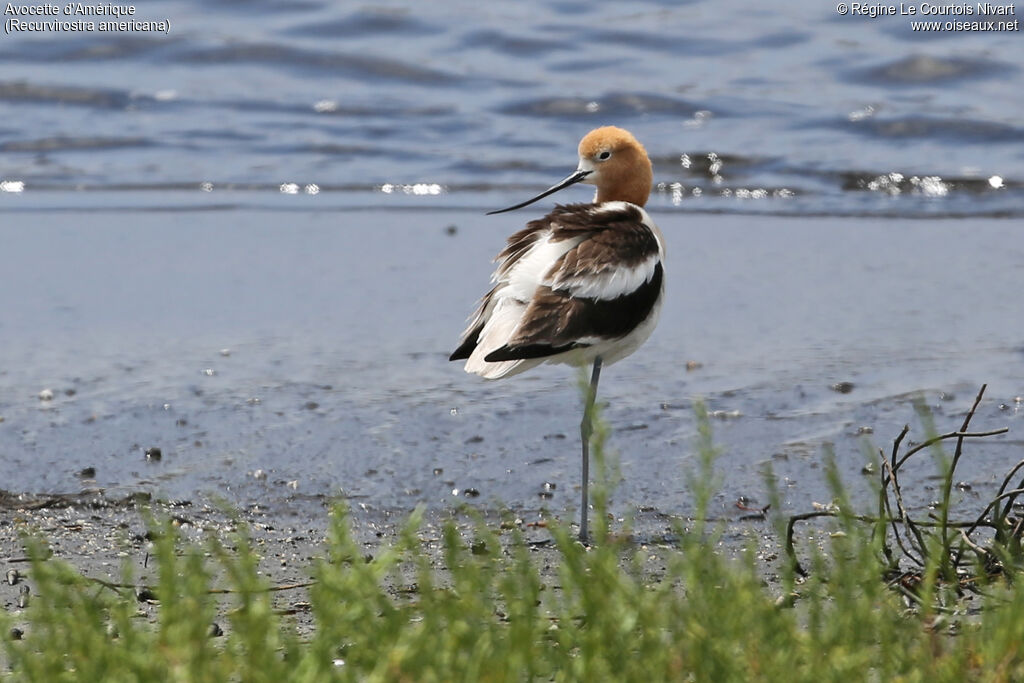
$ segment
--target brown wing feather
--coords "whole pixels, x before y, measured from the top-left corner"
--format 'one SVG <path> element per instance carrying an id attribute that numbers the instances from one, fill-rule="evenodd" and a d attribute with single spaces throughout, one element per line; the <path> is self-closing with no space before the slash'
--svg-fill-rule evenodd
<path id="1" fill-rule="evenodd" d="M 585 340 L 595 339 L 617 339 L 625 336 L 643 322 L 652 312 L 661 294 L 663 282 L 663 266 L 658 262 L 651 278 L 634 291 L 614 299 L 588 299 L 574 297 L 567 292 L 544 287 L 540 288 L 528 307 L 523 320 L 514 338 L 505 346 L 488 355 L 485 359 L 490 362 L 523 358 L 535 358 L 559 353 L 581 346 L 590 345 Z"/>
<path id="2" fill-rule="evenodd" d="M 556 262 L 549 272 L 550 286 L 540 286 L 533 295 L 514 338 L 509 343 L 485 356 L 488 362 L 554 355 L 581 345 L 580 339 L 623 337 L 649 315 L 661 293 L 663 274 L 660 262 L 638 286 L 630 292 L 611 298 L 575 296 L 581 290 L 571 282 L 576 279 L 583 281 L 612 269 L 640 267 L 660 252 L 657 238 L 645 224 L 640 210 L 629 206 L 613 211 L 596 211 L 593 204 L 559 205 L 545 218 L 529 222 L 526 228 L 512 235 L 495 260 L 499 262 L 495 277 L 500 280 L 546 234 L 551 241 L 586 238 Z M 500 284 L 483 298 L 451 360 L 468 358 L 476 347 L 478 337 L 486 322 L 490 302 Z"/>
<path id="3" fill-rule="evenodd" d="M 613 267 L 637 267 L 659 252 L 657 240 L 648 228 L 638 221 L 615 226 L 614 233 L 609 228 L 594 234 L 565 255 L 557 265 L 558 279 L 596 274 Z"/>

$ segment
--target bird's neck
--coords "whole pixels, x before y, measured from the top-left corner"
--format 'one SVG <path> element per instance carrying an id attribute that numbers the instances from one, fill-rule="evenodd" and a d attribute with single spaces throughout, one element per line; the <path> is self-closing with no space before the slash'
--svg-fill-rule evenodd
<path id="1" fill-rule="evenodd" d="M 628 202 L 643 207 L 646 203 L 649 197 L 651 188 L 649 182 L 633 183 L 628 187 L 618 187 L 613 191 L 603 188 L 598 188 L 594 201 L 596 203 L 601 203 L 613 201 L 621 201 Z"/>

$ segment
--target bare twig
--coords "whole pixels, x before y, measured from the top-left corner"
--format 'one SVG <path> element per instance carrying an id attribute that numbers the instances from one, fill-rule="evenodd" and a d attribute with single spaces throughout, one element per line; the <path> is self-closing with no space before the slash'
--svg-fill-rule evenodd
<path id="1" fill-rule="evenodd" d="M 129 589 L 150 591 L 155 593 L 157 590 L 156 586 L 144 584 L 129 584 L 112 582 L 96 577 L 83 576 L 84 579 L 97 584 L 114 591 L 120 593 L 122 589 Z M 253 592 L 278 592 L 292 590 L 309 587 L 315 585 L 316 581 L 298 582 L 297 583 L 272 586 Z M 234 589 L 228 589 L 209 589 L 205 592 L 210 595 L 221 594 L 234 594 L 244 592 Z"/>
<path id="2" fill-rule="evenodd" d="M 1017 464 L 1005 478 L 997 495 L 974 521 L 955 521 L 950 519 L 950 504 L 955 471 L 964 453 L 964 444 L 967 439 L 988 437 L 1006 433 L 1008 428 L 980 431 L 968 431 L 988 386 L 982 385 L 958 430 L 935 436 L 908 448 L 901 454 L 904 440 L 909 432 L 909 426 L 904 426 L 893 442 L 890 456 L 879 450 L 881 465 L 878 513 L 876 517 L 861 515 L 842 515 L 860 522 L 874 524 L 883 536 L 884 559 L 889 567 L 898 571 L 898 561 L 894 562 L 891 550 L 885 540 L 886 529 L 891 528 L 895 541 L 903 555 L 919 567 L 926 567 L 931 553 L 928 544 L 929 537 L 941 543 L 940 573 L 943 579 L 951 582 L 956 581 L 964 552 L 970 550 L 985 560 L 987 566 L 1003 556 L 979 545 L 971 536 L 980 527 L 995 529 L 997 537 L 1008 532 L 1005 520 L 1015 499 L 1024 494 L 1024 479 L 1016 489 L 1006 490 L 1012 480 L 1024 467 L 1024 460 Z M 926 521 L 914 519 L 906 507 L 899 478 L 900 469 L 912 455 L 947 439 L 956 439 L 955 452 L 943 475 L 942 495 L 939 512 Z M 786 551 L 796 572 L 806 577 L 807 572 L 797 560 L 794 537 L 796 523 L 820 517 L 839 517 L 839 512 L 831 510 L 818 510 L 790 517 L 786 532 Z M 987 516 L 1005 500 L 1003 514 L 992 520 Z M 1024 534 L 1024 518 L 1016 531 L 1010 532 L 1013 537 L 1019 532 Z M 922 532 L 933 528 L 936 532 Z"/>
<path id="3" fill-rule="evenodd" d="M 916 549 L 921 557 L 914 556 L 903 544 L 897 528 L 897 522 L 895 518 L 891 519 L 894 535 L 901 549 L 907 557 L 920 566 L 924 566 L 924 558 L 926 550 L 922 535 L 909 516 L 904 505 L 900 488 L 896 482 L 895 474 L 890 468 L 890 464 L 883 459 L 882 463 L 884 468 L 889 469 L 893 483 L 893 487 L 900 516 L 900 520 L 913 536 L 917 543 Z M 892 511 L 886 494 L 885 499 L 887 511 Z"/>
<path id="4" fill-rule="evenodd" d="M 970 535 L 980 526 L 989 526 L 994 529 L 999 533 L 1004 527 L 1003 522 L 1006 518 L 1006 514 L 998 515 L 993 521 L 988 524 L 983 523 L 990 511 L 1003 499 L 1011 499 L 1023 493 L 1024 493 L 1024 487 L 1005 492 L 1000 486 L 1000 492 L 984 509 L 968 529 L 966 533 Z M 1007 477 L 1004 481 L 1004 486 L 1011 476 L 1022 466 L 1024 466 L 1024 461 L 1021 461 Z M 958 553 L 957 560 L 958 561 L 962 553 Z"/>
<path id="5" fill-rule="evenodd" d="M 957 437 L 957 442 L 952 462 L 947 470 L 943 484 L 943 496 L 940 511 L 942 525 L 940 529 L 942 542 L 942 568 L 948 579 L 952 579 L 952 575 L 956 570 L 956 564 L 949 565 L 950 559 L 950 543 L 948 523 L 950 501 L 953 479 L 955 470 L 962 454 L 964 436 L 987 387 L 987 383 L 982 385 L 959 430 L 961 435 Z M 966 536 L 961 529 L 961 534 Z"/>
<path id="6" fill-rule="evenodd" d="M 964 529 L 960 529 L 960 535 L 965 545 L 975 553 L 981 562 L 986 562 L 990 556 L 990 552 L 986 549 L 974 543 Z"/>
<path id="7" fill-rule="evenodd" d="M 895 466 L 900 444 L 909 431 L 909 425 L 905 425 L 894 440 L 891 453 L 892 465 L 887 464 L 883 450 L 879 449 L 880 461 L 883 465 L 880 469 L 879 504 L 878 517 L 892 519 L 893 514 L 888 494 L 888 486 L 891 481 L 898 492 L 899 485 L 892 467 Z M 891 520 L 893 532 L 897 544 L 904 553 L 913 558 L 904 546 L 902 539 L 899 535 L 895 520 Z M 884 534 L 885 526 L 882 527 L 883 537 L 882 544 L 886 562 L 891 565 L 899 563 L 893 563 L 890 549 L 885 541 Z"/>
<path id="8" fill-rule="evenodd" d="M 785 549 L 795 572 L 801 576 L 805 577 L 809 575 L 799 562 L 796 556 L 795 547 L 793 539 L 795 524 L 800 521 L 804 521 L 819 517 L 835 517 L 836 513 L 831 511 L 819 510 L 790 516 L 787 525 L 786 542 Z"/>
<path id="9" fill-rule="evenodd" d="M 953 438 L 981 438 L 1003 434 L 1010 430 L 1006 427 L 983 432 L 967 432 L 957 431 L 951 432 L 934 437 L 916 445 L 905 453 L 896 463 L 894 470 L 898 470 L 908 458 L 922 450 L 933 445 L 937 442 Z"/>
<path id="10" fill-rule="evenodd" d="M 818 510 L 810 512 L 802 513 L 790 516 L 787 523 L 786 543 L 785 550 L 791 561 L 795 571 L 802 576 L 809 575 L 796 558 L 794 536 L 796 523 L 820 517 L 828 517 L 835 518 L 841 516 L 840 512 L 833 510 Z M 902 523 L 899 518 L 885 517 L 880 518 L 868 515 L 849 515 L 851 519 L 864 523 L 875 524 L 882 521 L 888 524 L 893 522 Z M 976 524 L 988 528 L 995 527 L 992 523 L 983 521 L 979 522 L 950 521 L 946 523 L 951 528 L 969 528 Z M 938 528 L 940 524 L 936 521 L 914 521 L 915 525 L 922 528 Z"/>
<path id="11" fill-rule="evenodd" d="M 891 453 L 891 464 L 888 470 L 889 476 L 886 475 L 887 469 L 883 467 L 881 471 L 881 480 L 880 495 L 886 498 L 885 493 L 890 482 L 894 481 L 897 464 L 897 459 L 899 448 L 904 438 L 909 432 L 909 425 L 904 425 L 898 436 L 894 440 Z"/>
<path id="12" fill-rule="evenodd" d="M 998 495 L 1002 494 L 1015 474 L 1024 466 L 1024 459 L 1016 465 L 1004 479 L 998 491 Z M 1008 499 L 999 516 L 1001 518 L 1005 518 L 1009 513 L 1013 504 L 1013 499 Z M 1023 479 L 1017 488 L 1024 488 L 1024 480 Z"/>

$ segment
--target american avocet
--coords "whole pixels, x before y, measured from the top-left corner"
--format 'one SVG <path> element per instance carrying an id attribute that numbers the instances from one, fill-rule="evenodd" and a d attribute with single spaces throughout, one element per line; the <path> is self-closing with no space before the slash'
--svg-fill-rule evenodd
<path id="1" fill-rule="evenodd" d="M 663 292 L 664 239 L 643 207 L 649 196 L 653 177 L 652 166 L 644 148 L 628 131 L 612 126 L 593 129 L 578 143 L 579 163 L 575 172 L 536 197 L 490 214 L 518 209 L 578 182 L 597 186 L 593 203 L 558 205 L 544 218 L 529 222 L 526 228 L 512 235 L 495 260 L 499 264 L 492 278 L 493 288 L 483 297 L 450 360 L 466 359 L 465 370 L 491 380 L 519 373 L 547 361 L 593 367 L 581 424 L 582 458 L 582 498 L 580 540 L 588 541 L 588 512 L 589 444 L 592 433 L 592 415 L 601 368 L 631 354 L 650 336 L 656 324 Z"/>

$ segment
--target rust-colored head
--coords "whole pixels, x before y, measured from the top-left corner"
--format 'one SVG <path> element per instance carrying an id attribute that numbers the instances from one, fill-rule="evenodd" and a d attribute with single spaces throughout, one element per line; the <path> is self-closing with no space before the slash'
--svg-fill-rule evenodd
<path id="1" fill-rule="evenodd" d="M 591 130 L 579 143 L 579 171 L 591 171 L 581 182 L 597 186 L 596 202 L 615 201 L 625 201 L 643 206 L 649 197 L 653 178 L 652 165 L 644 147 L 633 135 L 624 129 L 612 126 L 607 126 Z"/>
<path id="2" fill-rule="evenodd" d="M 643 206 L 649 197 L 653 176 L 652 165 L 643 146 L 626 130 L 611 125 L 592 130 L 579 143 L 579 162 L 576 172 L 533 198 L 506 208 L 489 212 L 493 214 L 511 211 L 531 204 L 549 195 L 573 184 L 583 182 L 598 187 L 594 202 L 624 201 Z"/>

